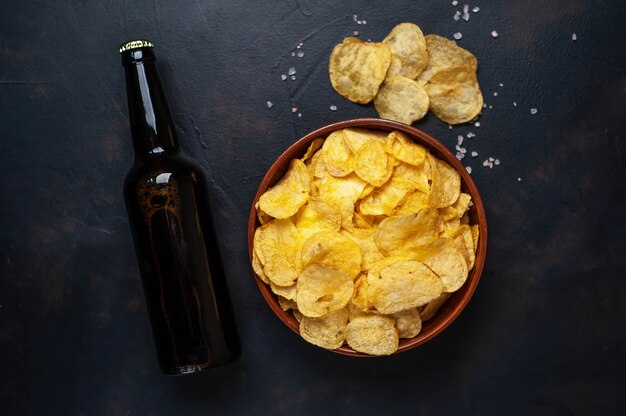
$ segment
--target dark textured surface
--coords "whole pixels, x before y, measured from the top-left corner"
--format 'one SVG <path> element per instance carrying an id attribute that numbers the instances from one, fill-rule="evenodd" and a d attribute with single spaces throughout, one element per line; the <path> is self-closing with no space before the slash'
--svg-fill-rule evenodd
<path id="1" fill-rule="evenodd" d="M 605 415 L 626 413 L 626 282 L 626 103 L 625 2 L 557 1 L 478 2 L 481 10 L 467 22 L 454 22 L 451 1 L 332 2 L 319 0 L 202 2 L 47 2 L 38 0 L 29 2 L 0 1 L 0 196 L 0 407 L 2 414 L 118 415 L 131 414 L 488 414 Z M 490 244 L 484 276 L 470 305 L 451 327 L 423 347 L 394 357 L 360 360 L 329 353 L 301 341 L 272 314 L 257 291 L 246 255 L 246 220 L 250 202 L 264 173 L 283 148 L 308 131 L 339 119 L 376 115 L 372 107 L 351 104 L 332 92 L 325 70 L 332 46 L 357 29 L 364 38 L 382 39 L 396 22 L 417 21 L 426 33 L 464 34 L 460 44 L 475 52 L 480 62 L 479 79 L 488 105 L 478 127 L 448 127 L 430 115 L 416 125 L 454 149 L 457 134 L 476 133 L 466 148 L 480 152 L 478 159 L 466 158 L 485 202 L 490 228 Z M 122 69 L 116 49 L 120 42 L 138 36 L 154 40 L 162 76 L 183 144 L 211 177 L 212 202 L 243 345 L 243 356 L 238 362 L 197 376 L 166 378 L 157 366 L 121 191 L 123 180 L 132 160 Z M 489 171 L 480 164 L 489 155 L 501 159 L 501 165 Z M 279 79 L 291 66 L 296 68 L 296 81 Z M 290 53 L 303 40 L 304 58 Z M 354 23 L 353 13 L 368 24 Z"/>

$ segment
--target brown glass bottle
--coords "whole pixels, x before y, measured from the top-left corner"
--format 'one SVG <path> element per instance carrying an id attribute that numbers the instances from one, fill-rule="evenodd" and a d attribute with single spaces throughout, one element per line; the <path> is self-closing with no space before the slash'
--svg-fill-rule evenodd
<path id="1" fill-rule="evenodd" d="M 180 153 L 174 126 L 156 68 L 156 59 L 149 41 L 142 40 L 125 43 L 120 49 L 125 70 L 130 123 L 136 160 L 125 181 L 124 193 L 160 366 L 166 374 L 175 375 L 190 373 L 230 362 L 239 356 L 240 348 L 208 202 L 207 184 L 203 173 Z"/>

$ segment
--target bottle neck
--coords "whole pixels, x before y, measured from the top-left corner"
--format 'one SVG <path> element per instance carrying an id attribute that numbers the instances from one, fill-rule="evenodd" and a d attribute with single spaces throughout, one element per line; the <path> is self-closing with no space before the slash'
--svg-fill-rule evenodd
<path id="1" fill-rule="evenodd" d="M 130 124 L 136 159 L 148 159 L 177 153 L 179 149 L 174 127 L 164 92 L 160 80 L 156 66 L 156 59 L 151 49 L 143 48 L 124 52 L 122 57 L 126 75 L 126 82 Z"/>

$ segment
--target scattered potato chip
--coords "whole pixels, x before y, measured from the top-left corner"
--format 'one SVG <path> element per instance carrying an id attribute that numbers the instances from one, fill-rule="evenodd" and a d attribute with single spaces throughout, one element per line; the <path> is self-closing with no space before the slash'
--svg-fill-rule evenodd
<path id="1" fill-rule="evenodd" d="M 398 332 L 396 328 L 394 319 L 386 316 L 372 315 L 360 316 L 350 320 L 345 329 L 345 337 L 348 344 L 353 350 L 373 355 L 389 355 L 393 353 L 397 350 L 399 343 Z"/>
<path id="2" fill-rule="evenodd" d="M 400 338 L 412 338 L 416 336 L 420 333 L 422 326 L 422 321 L 420 317 L 420 312 L 415 308 L 398 312 L 391 315 L 396 321 L 396 326 Z"/>
<path id="3" fill-rule="evenodd" d="M 345 329 L 348 322 L 349 314 L 347 307 L 342 309 L 329 313 L 322 317 L 314 318 L 303 316 L 299 328 L 300 334 L 304 339 L 313 344 L 326 349 L 334 349 L 338 348 L 344 343 L 345 337 Z"/>
<path id="4" fill-rule="evenodd" d="M 402 23 L 395 26 L 383 41 L 390 47 L 391 53 L 391 63 L 386 77 L 401 76 L 414 79 L 421 73 L 426 66 L 428 61 L 428 53 L 424 36 L 420 28 L 416 25 L 412 23 Z"/>
<path id="5" fill-rule="evenodd" d="M 343 131 L 345 135 L 345 140 L 352 153 L 356 154 L 357 152 L 363 144 L 372 139 L 377 140 L 385 141 L 387 137 L 387 133 L 379 131 L 357 128 L 344 128 Z"/>
<path id="6" fill-rule="evenodd" d="M 430 99 L 430 108 L 434 115 L 443 121 L 449 124 L 458 124 L 470 121 L 480 114 L 483 107 L 483 97 L 477 80 L 476 73 L 469 70 L 454 68 L 442 70 L 432 76 L 428 82 L 424 87 Z"/>
<path id="7" fill-rule="evenodd" d="M 423 262 L 409 260 L 395 262 L 383 269 L 378 277 L 370 273 L 368 276 L 367 301 L 383 314 L 391 314 L 424 305 L 441 294 L 444 287 L 441 279 L 427 266 Z"/>
<path id="8" fill-rule="evenodd" d="M 355 38 L 348 38 L 336 46 L 331 53 L 329 64 L 329 74 L 331 83 L 336 92 L 353 102 L 365 104 L 371 101 L 378 91 L 380 85 L 384 79 L 391 62 L 391 52 L 389 46 L 383 43 L 373 43 L 365 42 Z"/>
<path id="9" fill-rule="evenodd" d="M 407 138 L 405 134 L 398 131 L 393 131 L 386 137 L 386 143 L 387 151 L 395 158 L 405 163 L 416 166 L 422 165 L 426 157 L 426 149 Z"/>
<path id="10" fill-rule="evenodd" d="M 443 305 L 452 294 L 445 292 L 438 297 L 434 299 L 426 305 L 423 308 L 420 313 L 420 317 L 423 323 L 433 318 L 437 312 Z"/>
<path id="11" fill-rule="evenodd" d="M 436 210 L 424 209 L 413 215 L 406 215 L 392 216 L 385 219 L 380 223 L 374 234 L 374 240 L 381 253 L 388 256 L 401 255 L 412 248 L 428 244 L 435 240 L 438 234 L 439 221 L 439 217 Z"/>
<path id="12" fill-rule="evenodd" d="M 423 118 L 429 110 L 429 97 L 424 88 L 414 80 L 406 77 L 397 76 L 395 77 L 387 78 L 380 88 L 378 93 L 374 99 L 374 105 L 378 115 L 382 118 L 397 121 L 409 125 Z"/>
<path id="13" fill-rule="evenodd" d="M 296 226 L 301 236 L 305 239 L 321 231 L 333 231 L 337 232 L 340 230 L 342 221 L 341 212 L 339 208 L 334 202 L 330 202 L 317 198 L 311 198 L 308 203 L 297 213 Z"/>
<path id="14" fill-rule="evenodd" d="M 299 252 L 301 240 L 297 230 L 293 224 L 289 219 L 276 219 L 271 222 L 257 229 L 258 237 L 256 240 L 257 244 L 255 249 L 263 267 L 263 271 L 269 280 L 280 286 L 290 286 L 297 279 L 301 269 L 300 265 Z"/>
<path id="15" fill-rule="evenodd" d="M 361 251 L 359 245 L 347 237 L 337 232 L 323 231 L 315 234 L 304 241 L 302 248 L 302 264 L 305 269 L 308 265 L 316 264 L 323 265 L 346 273 L 352 278 L 356 278 L 361 270 Z"/>
<path id="16" fill-rule="evenodd" d="M 448 240 L 440 239 L 427 246 L 415 247 L 410 250 L 413 258 L 422 262 L 438 275 L 443 283 L 443 291 L 448 292 L 453 292 L 459 289 L 467 279 L 468 275 L 468 266 L 466 261 L 461 252 L 451 243 Z"/>
<path id="17" fill-rule="evenodd" d="M 372 139 L 362 145 L 357 152 L 354 159 L 354 172 L 362 179 L 375 187 L 382 186 L 391 177 L 393 170 L 393 159 L 389 156 L 385 150 L 385 144 L 382 140 Z"/>
<path id="18" fill-rule="evenodd" d="M 302 273 L 297 281 L 296 302 L 299 310 L 304 316 L 316 318 L 338 310 L 344 307 L 350 300 L 353 294 L 354 288 L 354 284 L 351 276 L 342 271 L 338 270 L 316 263 L 307 267 Z"/>
<path id="19" fill-rule="evenodd" d="M 442 208 L 450 205 L 456 202 L 460 194 L 460 174 L 447 164 L 439 160 L 430 154 L 428 154 L 428 161 L 432 178 L 432 182 L 429 197 L 429 205 L 433 208 Z"/>
<path id="20" fill-rule="evenodd" d="M 478 66 L 477 58 L 470 52 L 460 47 L 450 40 L 437 35 L 432 34 L 426 36 L 425 40 L 429 57 L 427 65 L 417 79 L 420 84 L 424 85 L 432 79 L 432 77 L 441 71 L 449 69 L 455 70 L 458 68 L 470 70 L 475 73 Z"/>
<path id="21" fill-rule="evenodd" d="M 300 207 L 306 203 L 309 197 L 310 191 L 310 177 L 307 168 L 301 160 L 297 159 L 293 159 L 290 163 L 289 168 L 283 178 L 278 181 L 275 186 L 266 191 L 259 199 L 259 208 L 270 216 L 281 219 L 290 217 L 296 213 Z"/>

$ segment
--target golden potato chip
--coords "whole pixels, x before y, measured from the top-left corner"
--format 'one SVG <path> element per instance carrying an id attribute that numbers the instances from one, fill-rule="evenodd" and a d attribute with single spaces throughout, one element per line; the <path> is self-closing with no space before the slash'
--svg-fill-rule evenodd
<path id="1" fill-rule="evenodd" d="M 323 348 L 332 350 L 338 348 L 344 343 L 345 337 L 345 329 L 348 322 L 349 313 L 346 307 L 341 309 L 327 314 L 322 317 L 314 318 L 303 316 L 299 328 L 300 335 L 308 342 Z"/>
<path id="2" fill-rule="evenodd" d="M 269 284 L 270 282 L 263 270 L 263 266 L 257 255 L 255 250 L 253 248 L 252 259 L 252 264 L 253 270 L 255 273 L 264 283 Z"/>
<path id="3" fill-rule="evenodd" d="M 479 236 L 479 228 L 478 224 L 476 224 L 471 226 L 472 237 L 473 237 L 474 252 L 476 252 L 478 248 Z"/>
<path id="4" fill-rule="evenodd" d="M 352 153 L 355 155 L 362 145 L 368 141 L 373 139 L 378 140 L 385 141 L 387 136 L 386 132 L 379 131 L 366 129 L 356 128 L 344 128 L 343 131 L 345 135 L 345 140 Z"/>
<path id="5" fill-rule="evenodd" d="M 343 308 L 349 301 L 352 297 L 354 289 L 354 285 L 352 277 L 346 273 L 320 264 L 315 263 L 307 266 L 297 280 L 296 301 L 299 311 L 304 315 L 308 317 L 320 317 Z"/>
<path id="6" fill-rule="evenodd" d="M 296 285 L 295 283 L 289 286 L 281 286 L 277 285 L 272 282 L 269 283 L 271 291 L 275 294 L 288 300 L 295 300 L 296 296 Z"/>
<path id="7" fill-rule="evenodd" d="M 362 145 L 357 152 L 354 159 L 354 171 L 363 180 L 376 187 L 382 186 L 390 178 L 393 171 L 393 160 L 385 150 L 385 144 L 382 140 L 373 139 Z"/>
<path id="8" fill-rule="evenodd" d="M 424 85 L 435 75 L 442 70 L 451 69 L 455 70 L 458 68 L 469 70 L 475 73 L 478 66 L 477 58 L 470 52 L 458 46 L 452 41 L 440 36 L 431 34 L 425 37 L 426 44 L 429 57 L 427 65 L 417 79 L 420 84 Z"/>
<path id="9" fill-rule="evenodd" d="M 355 38 L 348 38 L 336 46 L 331 53 L 329 64 L 329 73 L 331 84 L 336 92 L 353 102 L 365 104 L 373 99 L 385 77 L 391 61 L 391 52 L 389 46 L 383 43 L 367 43 Z"/>
<path id="10" fill-rule="evenodd" d="M 429 206 L 433 208 L 442 208 L 454 204 L 459 197 L 460 193 L 460 174 L 446 163 L 436 158 L 428 153 L 428 162 L 430 166 L 431 180 L 431 187 L 429 195 Z"/>
<path id="11" fill-rule="evenodd" d="M 394 319 L 386 316 L 374 315 L 356 317 L 349 321 L 345 330 L 345 338 L 348 345 L 356 351 L 379 356 L 392 354 L 397 350 L 399 343 L 398 333 L 396 328 Z"/>
<path id="12" fill-rule="evenodd" d="M 440 239 L 427 246 L 414 247 L 410 250 L 413 258 L 425 264 L 438 275 L 443 283 L 443 291 L 448 292 L 453 292 L 459 289 L 465 282 L 468 276 L 468 266 L 466 261 L 461 252 L 451 243 L 445 239 Z"/>
<path id="13" fill-rule="evenodd" d="M 354 205 L 368 184 L 353 173 L 343 178 L 337 178 L 330 175 L 315 181 L 317 197 L 327 201 L 336 203 L 340 209 L 342 216 L 342 226 L 347 229 L 352 228 Z"/>
<path id="14" fill-rule="evenodd" d="M 423 118 L 429 110 L 429 97 L 424 88 L 414 80 L 409 78 L 398 76 L 385 79 L 381 86 L 378 93 L 374 99 L 374 105 L 378 115 L 382 118 L 397 121 L 409 125 Z"/>
<path id="15" fill-rule="evenodd" d="M 277 296 L 279 304 L 282 310 L 284 311 L 297 309 L 297 305 L 295 301 L 296 300 L 290 300 L 285 298 L 281 296 Z"/>
<path id="16" fill-rule="evenodd" d="M 455 246 L 463 255 L 466 261 L 468 266 L 468 270 L 471 270 L 473 268 L 475 260 L 475 253 L 474 249 L 472 232 L 470 226 L 464 224 L 459 226 L 459 230 L 457 234 L 452 240 Z"/>
<path id="17" fill-rule="evenodd" d="M 422 308 L 420 315 L 422 322 L 425 322 L 433 318 L 438 311 L 452 294 L 445 292 L 438 297 L 434 299 Z"/>
<path id="18" fill-rule="evenodd" d="M 416 166 L 400 162 L 395 168 L 393 174 L 393 178 L 398 181 L 402 181 L 408 184 L 408 189 L 412 192 L 418 190 L 424 193 L 430 193 L 431 186 L 429 182 L 429 177 L 424 165 L 420 166 Z"/>
<path id="19" fill-rule="evenodd" d="M 275 219 L 269 223 L 258 228 L 255 234 L 258 233 L 254 250 L 255 250 L 263 267 L 263 271 L 269 280 L 280 286 L 290 286 L 297 279 L 301 269 L 299 256 L 299 252 L 301 245 L 301 240 L 295 225 L 288 219 Z"/>
<path id="20" fill-rule="evenodd" d="M 353 295 L 350 304 L 362 311 L 365 312 L 371 309 L 371 308 L 367 299 L 368 285 L 368 280 L 367 275 L 361 275 L 355 282 Z"/>
<path id="21" fill-rule="evenodd" d="M 410 215 L 417 214 L 420 210 L 428 208 L 428 194 L 418 191 L 414 191 L 405 198 L 404 202 L 393 211 L 393 215 Z"/>
<path id="22" fill-rule="evenodd" d="M 372 229 L 371 217 L 369 216 L 362 215 L 357 212 L 353 212 L 353 228 L 367 229 L 366 230 Z"/>
<path id="23" fill-rule="evenodd" d="M 341 212 L 339 208 L 334 202 L 330 202 L 317 198 L 311 198 L 307 204 L 297 213 L 296 226 L 301 236 L 305 239 L 318 232 L 323 231 L 339 231 L 342 221 Z"/>
<path id="24" fill-rule="evenodd" d="M 325 141 L 322 147 L 322 157 L 327 171 L 332 175 L 338 177 L 343 177 L 349 174 L 353 171 L 353 161 L 354 157 L 350 149 L 345 141 L 345 135 L 343 130 L 337 130 L 330 134 Z"/>
<path id="25" fill-rule="evenodd" d="M 443 223 L 443 230 L 439 232 L 440 237 L 452 239 L 458 234 L 461 226 L 460 219 L 453 219 Z"/>
<path id="26" fill-rule="evenodd" d="M 386 142 L 387 152 L 391 154 L 395 158 L 405 163 L 416 166 L 422 165 L 426 157 L 427 152 L 425 148 L 415 143 L 407 137 L 404 133 L 397 131 L 393 131 L 386 137 Z"/>
<path id="27" fill-rule="evenodd" d="M 442 280 L 427 266 L 419 261 L 408 260 L 394 262 L 382 270 L 379 277 L 371 274 L 368 275 L 367 300 L 378 311 L 385 314 L 391 314 L 424 305 L 440 295 L 443 290 Z"/>
<path id="28" fill-rule="evenodd" d="M 420 312 L 415 308 L 398 312 L 391 315 L 396 321 L 396 326 L 400 338 L 412 338 L 416 336 L 420 333 L 422 326 L 422 321 L 420 317 Z"/>
<path id="29" fill-rule="evenodd" d="M 405 198 L 412 190 L 412 186 L 406 182 L 393 177 L 381 187 L 376 189 L 360 201 L 359 206 L 359 210 L 362 215 L 391 215 L 396 207 L 402 204 Z"/>
<path id="30" fill-rule="evenodd" d="M 373 310 L 361 309 L 358 305 L 358 300 L 356 303 L 353 295 L 353 299 L 348 303 L 347 308 L 349 312 L 349 320 L 351 320 L 356 317 L 361 316 L 366 316 L 374 314 L 378 314 L 377 312 Z M 355 285 L 355 294 L 356 292 L 356 283 Z"/>
<path id="31" fill-rule="evenodd" d="M 374 234 L 374 240 L 381 253 L 388 256 L 401 255 L 414 247 L 429 244 L 437 238 L 440 219 L 436 210 L 424 209 L 413 215 L 406 215 L 392 216 L 385 219 L 380 223 Z"/>
<path id="32" fill-rule="evenodd" d="M 299 322 L 301 322 L 303 318 L 303 317 L 302 313 L 298 310 L 293 308 L 292 313 L 295 319 Z"/>
<path id="33" fill-rule="evenodd" d="M 361 270 L 361 251 L 359 245 L 347 237 L 337 232 L 323 231 L 315 234 L 304 241 L 302 248 L 302 261 L 303 269 L 313 264 L 317 264 L 327 266 L 345 272 L 352 278 L 356 278 Z"/>
<path id="34" fill-rule="evenodd" d="M 255 206 L 257 211 L 257 216 L 261 225 L 264 225 L 271 221 L 273 218 L 262 210 L 260 209 L 258 201 Z"/>
<path id="35" fill-rule="evenodd" d="M 476 73 L 468 69 L 452 68 L 450 69 L 442 70 L 432 76 L 428 82 L 424 87 L 430 99 L 430 109 L 434 115 L 443 121 L 449 124 L 458 124 L 468 122 L 474 119 L 482 111 L 483 105 L 483 97 L 477 80 Z"/>
<path id="36" fill-rule="evenodd" d="M 277 182 L 275 186 L 266 191 L 259 199 L 259 208 L 272 217 L 281 219 L 290 217 L 296 213 L 300 207 L 306 203 L 309 197 L 310 191 L 310 177 L 307 168 L 301 160 L 297 159 L 293 159 L 290 163 L 289 168 L 283 177 Z"/>
<path id="37" fill-rule="evenodd" d="M 317 138 L 312 141 L 308 148 L 306 152 L 301 159 L 305 164 L 313 155 L 318 150 L 321 148 L 325 140 L 321 138 Z"/>
<path id="38" fill-rule="evenodd" d="M 342 233 L 353 240 L 356 243 L 360 245 L 362 261 L 361 264 L 361 270 L 368 270 L 372 265 L 380 260 L 384 257 L 375 244 L 373 237 L 374 230 L 370 228 L 370 229 L 355 228 L 351 230 L 343 230 Z"/>
<path id="39" fill-rule="evenodd" d="M 426 66 L 428 61 L 428 55 L 425 38 L 420 28 L 416 25 L 412 23 L 402 23 L 395 26 L 383 41 L 385 44 L 389 45 L 391 52 L 391 63 L 387 73 L 387 78 L 395 76 L 401 76 L 414 79 L 421 73 Z"/>
<path id="40" fill-rule="evenodd" d="M 471 195 L 464 193 L 460 193 L 458 199 L 451 205 L 441 209 L 440 214 L 443 221 L 448 221 L 461 218 L 469 208 L 471 204 Z"/>
<path id="41" fill-rule="evenodd" d="M 376 189 L 376 186 L 373 185 L 369 183 L 368 182 L 365 186 L 358 199 L 360 199 L 364 198 Z"/>

